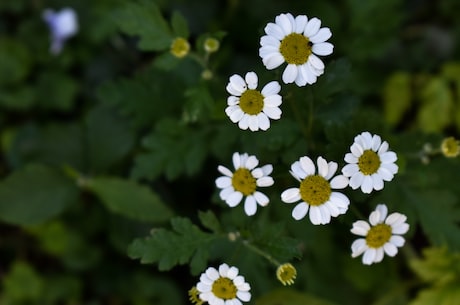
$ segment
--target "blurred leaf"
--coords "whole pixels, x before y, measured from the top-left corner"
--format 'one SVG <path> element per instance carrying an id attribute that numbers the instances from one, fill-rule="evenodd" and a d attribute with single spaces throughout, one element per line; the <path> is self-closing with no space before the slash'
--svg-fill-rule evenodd
<path id="1" fill-rule="evenodd" d="M 189 31 L 187 21 L 181 13 L 177 11 L 174 11 L 171 18 L 171 25 L 174 36 L 179 37 L 181 37 L 187 39 L 189 38 Z"/>
<path id="2" fill-rule="evenodd" d="M 34 104 L 35 100 L 35 91 L 33 87 L 24 85 L 18 88 L 9 90 L 0 90 L 0 104 L 5 107 L 9 109 L 18 110 L 28 110 Z"/>
<path id="3" fill-rule="evenodd" d="M 177 265 L 190 264 L 192 274 L 197 274 L 205 269 L 208 256 L 207 250 L 216 236 L 202 231 L 187 218 L 176 217 L 171 219 L 172 231 L 161 228 L 152 230 L 150 237 L 135 239 L 129 247 L 128 254 L 131 258 L 140 259 L 142 263 L 158 263 L 159 271 L 164 271 L 169 270 Z"/>
<path id="4" fill-rule="evenodd" d="M 22 303 L 25 302 L 33 302 L 40 298 L 44 291 L 44 281 L 36 271 L 28 263 L 21 261 L 14 261 L 10 267 L 10 270 L 3 280 L 3 292 L 8 300 L 12 302 L 12 304 L 34 304 L 32 303 Z"/>
<path id="5" fill-rule="evenodd" d="M 30 165 L 24 168 L 14 172 L 0 183 L 0 219 L 8 223 L 19 225 L 34 225 L 48 220 L 57 215 L 77 200 L 79 191 L 74 182 L 70 180 L 54 169 L 41 165 Z"/>
<path id="6" fill-rule="evenodd" d="M 183 118 L 185 122 L 190 123 L 203 120 L 203 118 L 209 117 L 209 116 L 213 109 L 214 101 L 211 95 L 207 86 L 203 82 L 199 85 L 188 89 L 184 93 L 186 100 L 184 107 Z"/>
<path id="7" fill-rule="evenodd" d="M 29 52 L 25 46 L 19 42 L 8 39 L 10 38 L 0 37 L 0 88 L 4 85 L 8 85 L 16 83 L 21 81 L 28 75 L 31 61 Z"/>
<path id="8" fill-rule="evenodd" d="M 86 122 L 88 142 L 88 152 L 90 169 L 95 172 L 99 172 L 108 169 L 117 162 L 123 159 L 130 151 L 133 147 L 134 143 L 134 136 L 133 132 L 129 127 L 125 119 L 118 115 L 111 109 L 107 107 L 96 107 L 90 111 L 86 117 Z"/>
<path id="9" fill-rule="evenodd" d="M 40 75 L 37 83 L 36 96 L 37 104 L 42 108 L 54 110 L 68 111 L 72 109 L 73 104 L 78 90 L 78 84 L 74 79 L 63 73 L 49 72 L 45 72 Z"/>
<path id="10" fill-rule="evenodd" d="M 384 108 L 385 118 L 388 123 L 393 126 L 398 124 L 401 120 L 406 111 L 408 110 L 411 105 L 412 96 L 411 81 L 411 74 L 404 72 L 396 72 L 387 79 L 383 91 Z"/>
<path id="11" fill-rule="evenodd" d="M 178 66 L 182 59 L 180 59 L 174 56 L 169 52 L 165 52 L 165 53 L 158 55 L 154 60 L 154 67 L 167 71 L 171 70 Z"/>
<path id="12" fill-rule="evenodd" d="M 131 218 L 142 221 L 157 222 L 162 222 L 167 220 L 173 215 L 168 206 L 163 203 L 159 196 L 150 189 L 133 181 L 114 177 L 100 177 L 91 179 L 88 183 L 89 190 L 95 193 L 106 207 L 106 208 L 115 213 Z"/>
<path id="13" fill-rule="evenodd" d="M 460 297 L 460 291 L 458 288 L 460 284 L 460 253 L 456 252 L 449 252 L 445 246 L 444 248 L 430 248 L 423 250 L 423 259 L 412 259 L 410 262 L 410 267 L 422 280 L 432 285 L 419 291 L 417 297 L 409 305 L 452 305 L 457 304 Z"/>
<path id="14" fill-rule="evenodd" d="M 279 288 L 268 293 L 256 299 L 256 305 L 319 305 L 331 305 L 336 304 L 326 300 L 319 298 L 307 293 L 302 293 L 297 291 L 293 289 L 285 288 Z"/>
<path id="15" fill-rule="evenodd" d="M 421 103 L 417 118 L 417 122 L 420 129 L 426 132 L 439 132 L 450 123 L 452 118 L 453 96 L 448 83 L 443 79 L 439 77 L 432 77 L 424 86 L 420 94 Z"/>
<path id="16" fill-rule="evenodd" d="M 154 132 L 147 136 L 143 141 L 143 145 L 147 151 L 138 155 L 135 159 L 135 165 L 132 172 L 132 176 L 136 179 L 142 178 L 153 179 L 162 174 L 166 176 L 168 180 L 173 180 L 184 174 L 191 176 L 199 171 L 207 153 L 207 139 L 209 133 L 207 129 L 192 128 L 170 119 L 166 119 L 159 122 Z"/>
<path id="17" fill-rule="evenodd" d="M 219 221 L 215 214 L 211 211 L 209 210 L 205 212 L 199 211 L 198 215 L 201 222 L 203 226 L 215 233 L 218 233 L 222 231 L 222 229 Z"/>
<path id="18" fill-rule="evenodd" d="M 168 24 L 162 15 L 159 9 L 153 1 L 141 0 L 124 3 L 123 8 L 121 8 L 114 13 L 115 21 L 122 31 L 130 35 L 135 35 L 140 38 L 139 45 L 139 50 L 149 51 L 154 50 L 156 51 L 165 50 L 169 48 L 173 38 L 169 28 Z"/>

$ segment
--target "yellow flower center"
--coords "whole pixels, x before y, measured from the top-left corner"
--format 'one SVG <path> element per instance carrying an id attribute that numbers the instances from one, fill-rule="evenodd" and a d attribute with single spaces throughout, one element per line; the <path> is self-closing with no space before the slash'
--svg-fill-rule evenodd
<path id="1" fill-rule="evenodd" d="M 295 267 L 289 263 L 285 263 L 287 264 L 280 265 L 277 269 L 276 274 L 278 280 L 284 285 L 289 285 L 293 284 L 297 274 Z"/>
<path id="2" fill-rule="evenodd" d="M 190 49 L 190 45 L 187 40 L 181 37 L 178 37 L 172 42 L 170 51 L 174 56 L 178 58 L 182 58 L 186 56 L 188 53 Z"/>
<path id="3" fill-rule="evenodd" d="M 295 33 L 291 33 L 284 38 L 281 42 L 279 50 L 282 55 L 288 64 L 302 65 L 302 64 L 306 63 L 309 57 L 312 52 L 312 44 L 307 37 L 301 34 Z"/>
<path id="4" fill-rule="evenodd" d="M 319 175 L 312 175 L 307 177 L 301 182 L 300 187 L 300 193 L 302 200 L 311 205 L 316 206 L 320 205 L 326 202 L 330 198 L 331 190 L 330 183 L 326 179 Z"/>
<path id="5" fill-rule="evenodd" d="M 459 156 L 460 152 L 460 142 L 453 137 L 448 137 L 443 140 L 441 144 L 441 149 L 444 156 L 452 158 Z"/>
<path id="6" fill-rule="evenodd" d="M 232 299 L 236 298 L 237 290 L 236 286 L 234 285 L 233 281 L 228 278 L 221 277 L 214 281 L 214 282 L 212 286 L 212 291 L 215 296 L 221 299 L 225 300 Z"/>
<path id="7" fill-rule="evenodd" d="M 377 172 L 379 168 L 381 163 L 380 158 L 377 153 L 371 150 L 365 150 L 361 156 L 359 157 L 358 164 L 360 171 L 365 175 L 371 175 Z"/>
<path id="8" fill-rule="evenodd" d="M 254 193 L 256 189 L 256 179 L 254 178 L 249 170 L 245 168 L 238 168 L 234 173 L 232 177 L 232 185 L 235 190 L 240 192 L 246 196 L 250 195 Z"/>
<path id="9" fill-rule="evenodd" d="M 249 89 L 244 92 L 243 93 L 240 98 L 240 106 L 242 110 L 242 111 L 250 115 L 255 115 L 259 114 L 262 110 L 264 105 L 264 96 L 258 91 L 253 89 Z"/>
<path id="10" fill-rule="evenodd" d="M 369 247 L 374 248 L 379 248 L 389 241 L 392 235 L 392 230 L 390 226 L 382 223 L 375 226 L 370 229 L 366 237 L 366 242 Z"/>

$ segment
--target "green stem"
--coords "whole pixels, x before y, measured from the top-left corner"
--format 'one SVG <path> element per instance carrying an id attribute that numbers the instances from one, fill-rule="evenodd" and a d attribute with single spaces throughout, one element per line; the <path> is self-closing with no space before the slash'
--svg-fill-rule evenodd
<path id="1" fill-rule="evenodd" d="M 265 258 L 276 266 L 279 266 L 280 264 L 277 260 L 267 253 L 261 249 L 255 246 L 248 241 L 247 240 L 243 240 L 245 241 L 242 241 L 242 244 L 250 250 Z"/>

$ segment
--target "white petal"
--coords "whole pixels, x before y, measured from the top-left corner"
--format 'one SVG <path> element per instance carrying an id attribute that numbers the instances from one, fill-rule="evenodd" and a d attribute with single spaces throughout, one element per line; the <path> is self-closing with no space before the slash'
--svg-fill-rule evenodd
<path id="1" fill-rule="evenodd" d="M 381 165 L 377 172 L 377 174 L 379 174 L 384 181 L 390 181 L 392 180 L 394 176 L 386 167 L 382 166 Z"/>
<path id="2" fill-rule="evenodd" d="M 387 255 L 393 257 L 397 254 L 398 250 L 396 246 L 391 243 L 386 243 L 384 246 L 384 250 Z"/>
<path id="3" fill-rule="evenodd" d="M 228 269 L 226 277 L 228 277 L 228 278 L 233 280 L 237 276 L 239 271 L 236 267 L 233 266 Z"/>
<path id="4" fill-rule="evenodd" d="M 388 151 L 389 147 L 389 145 L 387 141 L 383 141 L 377 153 L 380 154 L 382 154 Z"/>
<path id="5" fill-rule="evenodd" d="M 402 247 L 404 245 L 405 241 L 405 239 L 403 237 L 395 235 L 393 235 L 390 239 L 390 243 L 394 244 L 397 247 Z"/>
<path id="6" fill-rule="evenodd" d="M 294 81 L 297 86 L 302 87 L 304 86 L 308 83 L 308 79 L 305 77 L 303 72 L 302 69 L 304 65 L 300 66 L 296 66 L 298 67 L 298 72 L 295 80 Z"/>
<path id="7" fill-rule="evenodd" d="M 232 179 L 230 177 L 225 176 L 217 178 L 215 182 L 217 187 L 223 189 L 221 188 L 226 188 L 232 185 Z"/>
<path id="8" fill-rule="evenodd" d="M 376 211 L 371 212 L 369 218 L 369 220 L 370 224 L 374 226 L 380 223 L 381 223 L 381 214 L 378 210 L 374 210 Z"/>
<path id="9" fill-rule="evenodd" d="M 351 153 L 356 157 L 358 158 L 363 154 L 364 150 L 362 146 L 355 142 L 355 144 L 354 142 L 350 148 Z"/>
<path id="10" fill-rule="evenodd" d="M 212 286 L 212 285 L 214 281 L 208 277 L 205 273 L 202 273 L 200 277 L 200 282 L 201 282 L 206 285 L 208 286 Z M 201 290 L 201 292 L 205 292 L 203 291 Z M 210 292 L 210 289 L 209 290 Z"/>
<path id="11" fill-rule="evenodd" d="M 318 70 L 324 70 L 325 66 L 321 59 L 314 54 L 312 52 L 308 58 L 308 60 L 313 67 Z"/>
<path id="12" fill-rule="evenodd" d="M 234 207 L 238 205 L 241 201 L 243 197 L 243 194 L 240 192 L 235 192 L 233 193 L 227 197 L 226 203 L 231 207 Z"/>
<path id="13" fill-rule="evenodd" d="M 231 113 L 229 117 L 232 122 L 234 123 L 238 122 L 243 118 L 244 114 L 244 113 L 239 106 L 238 109 L 237 109 Z"/>
<path id="14" fill-rule="evenodd" d="M 354 175 L 354 174 L 359 172 L 359 168 L 357 164 L 347 164 L 342 168 L 342 172 L 345 176 L 350 177 Z"/>
<path id="15" fill-rule="evenodd" d="M 218 270 L 221 277 L 227 277 L 227 273 L 230 267 L 225 263 L 224 263 L 220 265 Z"/>
<path id="16" fill-rule="evenodd" d="M 384 256 L 384 249 L 382 248 L 377 248 L 376 251 L 376 256 L 374 260 L 375 263 L 381 262 L 383 260 Z"/>
<path id="17" fill-rule="evenodd" d="M 348 198 L 348 197 L 341 193 L 337 192 L 332 192 L 329 199 L 331 201 L 344 213 L 347 209 L 350 203 L 350 201 Z"/>
<path id="18" fill-rule="evenodd" d="M 202 293 L 205 292 L 210 292 L 212 288 L 213 279 L 211 283 L 212 284 L 206 284 L 206 283 L 202 281 L 197 284 L 197 290 Z"/>
<path id="19" fill-rule="evenodd" d="M 341 214 L 340 210 L 336 205 L 335 203 L 330 200 L 323 204 L 328 208 L 330 214 L 332 217 L 336 217 Z"/>
<path id="20" fill-rule="evenodd" d="M 267 115 L 264 113 L 262 112 L 258 114 L 257 117 L 259 124 L 260 129 L 266 131 L 264 130 L 268 130 L 270 126 L 270 122 Z"/>
<path id="21" fill-rule="evenodd" d="M 371 176 L 373 184 L 374 189 L 377 190 L 382 190 L 384 186 L 384 184 L 382 178 L 377 174 L 372 174 Z"/>
<path id="22" fill-rule="evenodd" d="M 296 65 L 292 64 L 288 64 L 285 69 L 282 75 L 282 79 L 285 84 L 288 84 L 293 83 L 296 78 L 298 73 L 298 69 Z"/>
<path id="23" fill-rule="evenodd" d="M 328 164 L 328 172 L 326 176 L 324 177 L 326 180 L 330 180 L 336 172 L 338 168 L 338 164 L 336 162 L 330 161 Z"/>
<path id="24" fill-rule="evenodd" d="M 353 176 L 351 176 L 350 181 L 349 183 L 352 188 L 352 189 L 356 189 L 360 187 L 363 183 L 365 176 L 360 172 L 356 172 L 358 173 L 353 174 Z"/>
<path id="25" fill-rule="evenodd" d="M 242 166 L 250 170 L 254 169 L 259 163 L 258 159 L 254 156 L 248 156 L 248 157 L 246 161 Z"/>
<path id="26" fill-rule="evenodd" d="M 280 40 L 281 41 L 284 37 L 285 35 L 283 31 L 280 26 L 274 23 L 268 23 L 264 30 L 266 34 L 272 36 L 278 40 Z"/>
<path id="27" fill-rule="evenodd" d="M 274 181 L 272 177 L 268 176 L 264 176 L 256 180 L 256 185 L 259 187 L 266 187 L 270 186 L 274 184 Z"/>
<path id="28" fill-rule="evenodd" d="M 358 158 L 354 155 L 351 153 L 347 153 L 344 158 L 344 160 L 348 163 L 356 163 L 358 162 Z"/>
<path id="29" fill-rule="evenodd" d="M 259 124 L 258 119 L 256 115 L 249 115 L 248 122 L 249 129 L 252 131 L 257 131 L 259 128 Z"/>
<path id="30" fill-rule="evenodd" d="M 327 41 L 332 35 L 332 34 L 329 28 L 325 27 L 322 28 L 314 35 L 310 37 L 310 41 L 315 44 L 317 43 L 321 43 Z"/>
<path id="31" fill-rule="evenodd" d="M 343 175 L 339 175 L 335 177 L 330 181 L 330 185 L 332 189 L 342 189 L 348 186 L 349 182 L 349 179 Z"/>
<path id="32" fill-rule="evenodd" d="M 383 153 L 379 155 L 380 158 L 382 163 L 392 163 L 396 161 L 397 160 L 397 156 L 396 153 L 392 152 L 393 151 L 390 151 Z"/>
<path id="33" fill-rule="evenodd" d="M 237 291 L 237 297 L 241 300 L 245 302 L 249 302 L 251 298 L 251 294 L 247 291 Z"/>
<path id="34" fill-rule="evenodd" d="M 359 238 L 353 242 L 351 246 L 352 252 L 352 257 L 356 257 L 362 254 L 368 247 L 367 247 L 365 239 L 361 238 Z"/>
<path id="35" fill-rule="evenodd" d="M 262 59 L 263 63 L 268 70 L 270 70 L 274 69 L 278 67 L 285 62 L 285 60 L 281 53 L 275 53 L 270 56 L 264 56 Z"/>
<path id="36" fill-rule="evenodd" d="M 307 24 L 308 20 L 307 16 L 303 15 L 300 15 L 295 18 L 295 25 L 294 32 L 299 34 L 304 32 L 305 28 Z"/>
<path id="37" fill-rule="evenodd" d="M 226 201 L 229 196 L 234 192 L 235 192 L 235 190 L 232 185 L 231 187 L 225 188 L 220 191 L 219 195 L 222 200 Z"/>
<path id="38" fill-rule="evenodd" d="M 264 86 L 261 92 L 262 95 L 266 97 L 277 94 L 280 92 L 281 88 L 280 84 L 276 81 L 272 81 L 270 82 Z"/>
<path id="39" fill-rule="evenodd" d="M 230 77 L 230 85 L 238 92 L 240 92 L 240 94 L 247 90 L 247 85 L 245 81 L 240 75 L 235 74 Z"/>
<path id="40" fill-rule="evenodd" d="M 366 236 L 369 230 L 370 230 L 370 226 L 367 222 L 362 220 L 359 220 L 355 222 L 354 221 L 352 229 L 350 230 L 353 234 L 361 236 Z"/>
<path id="41" fill-rule="evenodd" d="M 247 196 L 244 203 L 244 208 L 245 212 L 248 216 L 252 216 L 256 213 L 257 209 L 257 206 L 255 198 L 252 196 Z"/>
<path id="42" fill-rule="evenodd" d="M 373 185 L 372 178 L 370 176 L 366 175 L 364 177 L 363 183 L 362 181 L 361 188 L 362 192 L 367 194 L 371 193 L 373 189 Z"/>
<path id="43" fill-rule="evenodd" d="M 321 22 L 318 18 L 314 17 L 309 20 L 306 26 L 304 33 L 305 36 L 310 37 L 314 36 L 317 33 L 320 28 L 321 24 Z"/>
<path id="44" fill-rule="evenodd" d="M 329 55 L 333 53 L 333 46 L 332 44 L 327 42 L 322 42 L 324 43 L 319 43 L 315 44 L 312 46 L 312 50 L 315 54 L 323 56 Z"/>
<path id="45" fill-rule="evenodd" d="M 217 270 L 218 269 L 216 269 L 212 267 L 208 268 L 205 272 L 205 273 L 208 277 L 209 278 L 214 281 L 218 279 L 219 278 L 219 274 Z"/>
<path id="46" fill-rule="evenodd" d="M 280 95 L 276 94 L 272 95 L 271 95 L 264 98 L 264 107 L 277 107 L 281 105 L 282 103 L 282 98 Z"/>
<path id="47" fill-rule="evenodd" d="M 287 14 L 281 14 L 277 16 L 276 15 L 275 21 L 281 28 L 286 36 L 293 32 L 293 26 L 290 19 Z"/>
<path id="48" fill-rule="evenodd" d="M 328 175 L 328 171 L 329 169 L 327 161 L 323 158 L 322 157 L 318 157 L 317 159 L 318 173 L 320 176 L 325 177 Z"/>
<path id="49" fill-rule="evenodd" d="M 233 173 L 227 168 L 223 166 L 219 165 L 217 169 L 218 169 L 218 171 L 226 176 L 231 177 L 233 176 Z"/>
<path id="50" fill-rule="evenodd" d="M 274 119 L 275 120 L 280 119 L 282 112 L 279 107 L 264 107 L 263 109 L 263 113 L 265 113 L 270 119 Z"/>
<path id="51" fill-rule="evenodd" d="M 315 166 L 313 162 L 309 157 L 305 156 L 303 157 L 301 157 L 299 161 L 302 169 L 306 174 L 307 176 L 315 174 Z M 304 176 L 302 179 L 305 178 Z"/>
<path id="52" fill-rule="evenodd" d="M 301 199 L 299 188 L 290 188 L 286 190 L 281 194 L 281 200 L 286 203 L 292 203 L 297 201 Z"/>
<path id="53" fill-rule="evenodd" d="M 372 248 L 368 248 L 370 249 L 366 250 L 363 256 L 362 260 L 363 264 L 367 265 L 371 265 L 374 261 L 376 257 L 376 250 Z"/>
<path id="54" fill-rule="evenodd" d="M 405 222 L 407 219 L 408 218 L 404 215 L 396 212 L 391 214 L 390 214 L 385 221 L 385 223 L 392 226 L 396 226 L 401 224 Z"/>
<path id="55" fill-rule="evenodd" d="M 377 221 L 380 223 L 382 223 L 385 219 L 386 218 L 388 213 L 388 209 L 386 205 L 384 204 L 378 204 L 375 210 L 380 212 L 380 219 Z"/>
<path id="56" fill-rule="evenodd" d="M 374 135 L 372 139 L 371 149 L 376 152 L 377 152 L 381 144 L 381 137 L 377 135 Z"/>
<path id="57" fill-rule="evenodd" d="M 239 120 L 238 124 L 239 128 L 243 130 L 247 130 L 249 127 L 249 115 L 245 114 L 244 114 L 242 118 Z"/>
<path id="58" fill-rule="evenodd" d="M 396 174 L 398 171 L 398 166 L 396 164 L 392 163 L 387 164 L 383 163 L 381 164 L 381 168 L 384 168 L 391 172 L 392 174 Z"/>
<path id="59" fill-rule="evenodd" d="M 410 224 L 404 223 L 397 226 L 392 226 L 392 233 L 395 234 L 403 234 L 407 233 L 410 227 L 409 225 Z"/>
<path id="60" fill-rule="evenodd" d="M 266 176 L 271 174 L 273 170 L 273 166 L 271 164 L 267 164 L 261 167 L 261 168 L 265 176 Z"/>
<path id="61" fill-rule="evenodd" d="M 234 95 L 227 97 L 227 104 L 230 106 L 234 106 L 238 104 L 239 102 L 239 97 L 233 96 Z M 229 106 L 228 108 L 230 108 Z"/>
<path id="62" fill-rule="evenodd" d="M 309 214 L 310 220 L 314 225 L 318 225 L 322 223 L 322 217 L 321 212 L 318 206 L 311 206 Z"/>
<path id="63" fill-rule="evenodd" d="M 279 40 L 272 36 L 264 35 L 266 36 L 262 36 L 260 40 L 260 43 L 262 47 L 261 49 L 264 47 L 274 47 L 278 49 L 279 49 L 281 43 L 280 40 Z"/>
<path id="64" fill-rule="evenodd" d="M 291 166 L 291 173 L 298 181 L 302 180 L 308 175 L 305 171 L 301 165 L 302 164 L 298 161 L 295 161 Z"/>
<path id="65" fill-rule="evenodd" d="M 258 78 L 256 73 L 254 72 L 248 72 L 245 76 L 245 82 L 246 82 L 249 89 L 256 89 L 258 84 Z"/>
<path id="66" fill-rule="evenodd" d="M 304 202 L 300 202 L 300 203 L 296 205 L 292 212 L 292 216 L 295 220 L 299 220 L 303 218 L 304 218 L 308 211 L 309 207 L 309 205 Z"/>
<path id="67" fill-rule="evenodd" d="M 235 169 L 237 169 L 244 165 L 241 162 L 241 157 L 243 156 L 238 153 L 236 151 L 232 156 L 232 161 Z"/>
<path id="68" fill-rule="evenodd" d="M 260 192 L 256 191 L 253 195 L 256 201 L 259 205 L 264 206 L 268 205 L 269 201 L 269 198 L 264 194 Z"/>
<path id="69" fill-rule="evenodd" d="M 321 224 L 328 224 L 331 220 L 331 214 L 328 208 L 323 204 L 319 206 L 318 207 L 321 213 L 321 217 L 322 219 Z"/>

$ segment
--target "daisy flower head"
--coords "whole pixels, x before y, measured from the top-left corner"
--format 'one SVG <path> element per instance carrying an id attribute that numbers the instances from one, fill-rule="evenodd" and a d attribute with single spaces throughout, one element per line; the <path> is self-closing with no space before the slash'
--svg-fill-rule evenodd
<path id="1" fill-rule="evenodd" d="M 71 8 L 65 8 L 61 10 L 56 12 L 51 9 L 45 9 L 42 15 L 43 19 L 47 24 L 50 30 L 51 34 L 51 41 L 50 52 L 55 55 L 59 54 L 62 50 L 65 41 L 76 34 L 78 31 L 78 24 L 77 15 L 75 11 Z"/>
<path id="2" fill-rule="evenodd" d="M 270 175 L 273 170 L 273 166 L 268 164 L 261 167 L 257 167 L 259 163 L 258 159 L 254 156 L 243 153 L 244 154 L 234 153 L 233 158 L 234 172 L 223 166 L 218 166 L 218 171 L 224 175 L 216 179 L 216 186 L 221 189 L 220 194 L 220 198 L 226 202 L 228 206 L 233 207 L 237 206 L 245 195 L 244 207 L 245 213 L 249 216 L 255 215 L 257 209 L 257 204 L 264 206 L 268 205 L 270 199 L 265 195 L 257 190 L 258 187 L 267 187 L 273 185 L 274 181 Z"/>
<path id="3" fill-rule="evenodd" d="M 237 267 L 231 267 L 224 263 L 219 266 L 218 270 L 210 266 L 200 277 L 200 281 L 196 287 L 200 294 L 199 295 L 200 299 L 207 302 L 211 305 L 242 305 L 242 302 L 249 302 L 251 298 L 250 285 L 245 282 L 245 277 L 238 275 L 239 271 Z"/>
<path id="4" fill-rule="evenodd" d="M 276 120 L 280 119 L 282 111 L 279 107 L 283 101 L 279 94 L 281 87 L 278 82 L 274 81 L 270 82 L 263 87 L 261 91 L 257 90 L 258 82 L 258 77 L 256 73 L 252 72 L 247 72 L 244 78 L 236 74 L 231 76 L 226 89 L 231 95 L 227 100 L 228 105 L 225 112 L 233 123 L 238 123 L 239 128 L 246 131 L 249 127 L 250 131 L 267 130 L 270 126 L 270 119 Z"/>
<path id="5" fill-rule="evenodd" d="M 388 150 L 390 145 L 385 141 L 382 141 L 379 135 L 372 135 L 368 132 L 363 132 L 354 138 L 354 142 L 350 148 L 351 152 L 346 154 L 344 159 L 348 164 L 343 167 L 342 172 L 344 175 L 350 178 L 349 184 L 352 189 L 356 189 L 360 187 L 363 193 L 370 193 L 374 190 L 382 190 L 384 186 L 384 181 L 391 181 L 398 170 L 398 167 L 395 163 L 397 159 L 396 153 Z"/>
<path id="6" fill-rule="evenodd" d="M 394 258 L 398 251 L 398 247 L 402 247 L 406 240 L 400 235 L 407 233 L 410 225 L 406 223 L 407 216 L 396 212 L 388 215 L 388 210 L 386 204 L 379 204 L 369 217 L 369 222 L 362 220 L 354 222 L 351 231 L 352 233 L 363 237 L 356 240 L 352 243 L 351 249 L 353 258 L 363 254 L 362 260 L 363 264 L 368 265 L 382 261 L 385 254 Z"/>
<path id="7" fill-rule="evenodd" d="M 326 41 L 333 35 L 328 27 L 321 27 L 321 20 L 316 17 L 309 19 L 305 15 L 301 15 L 294 17 L 291 13 L 277 15 L 274 23 L 268 23 L 264 30 L 266 35 L 261 37 L 260 42 L 261 46 L 259 50 L 259 54 L 266 68 L 270 70 L 274 69 L 286 62 L 287 65 L 282 75 L 283 82 L 287 84 L 295 82 L 299 87 L 315 83 L 318 77 L 324 73 L 324 64 L 318 56 L 324 56 L 332 54 L 334 45 Z"/>
<path id="8" fill-rule="evenodd" d="M 294 219 L 299 220 L 305 217 L 308 212 L 310 220 L 314 225 L 325 224 L 330 223 L 331 217 L 335 217 L 346 212 L 350 201 L 345 195 L 339 192 L 333 191 L 335 189 L 344 189 L 348 184 L 348 180 L 345 176 L 341 175 L 334 176 L 338 167 L 337 162 L 327 162 L 323 157 L 318 157 L 317 162 L 317 171 L 314 163 L 309 157 L 305 156 L 300 158 L 300 160 L 292 163 L 290 174 L 301 183 L 298 188 L 291 188 L 284 191 L 281 195 L 282 202 L 291 203 L 300 201 L 291 212 Z"/>

